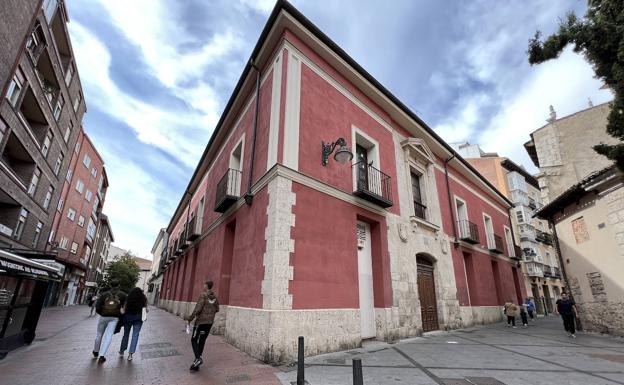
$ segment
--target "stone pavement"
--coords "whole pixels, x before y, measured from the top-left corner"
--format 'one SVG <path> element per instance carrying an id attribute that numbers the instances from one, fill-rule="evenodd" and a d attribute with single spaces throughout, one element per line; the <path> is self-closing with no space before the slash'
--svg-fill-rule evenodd
<path id="1" fill-rule="evenodd" d="M 579 332 L 576 339 L 572 339 L 564 332 L 560 317 L 553 316 L 539 319 L 527 328 L 508 329 L 503 323 L 449 332 L 433 332 L 421 337 L 390 344 L 375 342 L 367 344 L 364 348 L 312 357 L 306 360 L 306 380 L 311 385 L 352 384 L 352 358 L 361 358 L 363 367 L 364 384 L 391 385 L 443 384 L 482 385 L 499 384 L 513 385 L 544 384 L 589 385 L 624 384 L 624 339 L 613 337 Z M 296 370 L 277 374 L 284 385 L 290 385 L 296 378 Z"/>
<path id="2" fill-rule="evenodd" d="M 204 364 L 198 373 L 190 373 L 188 369 L 193 359 L 190 338 L 185 332 L 185 324 L 181 319 L 153 306 L 141 331 L 138 350 L 132 363 L 117 356 L 122 334 L 115 335 L 107 356 L 107 361 L 102 365 L 97 365 L 91 354 L 96 330 L 97 316 L 88 317 L 89 309 L 85 306 L 46 308 L 41 317 L 35 342 L 31 345 L 10 352 L 5 359 L 0 360 L 0 384 L 23 385 L 49 385 L 112 384 L 116 385 L 137 384 L 171 385 L 176 384 L 231 384 L 280 385 L 275 375 L 276 369 L 251 358 L 228 344 L 219 336 L 208 336 L 204 352 Z"/>

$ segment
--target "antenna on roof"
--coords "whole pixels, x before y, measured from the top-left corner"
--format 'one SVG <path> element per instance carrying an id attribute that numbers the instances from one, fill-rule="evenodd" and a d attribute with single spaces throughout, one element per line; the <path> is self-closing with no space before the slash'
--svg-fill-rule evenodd
<path id="1" fill-rule="evenodd" d="M 550 110 L 549 117 L 547 120 L 549 122 L 554 122 L 556 119 L 556 112 L 553 106 L 551 104 L 549 107 Z"/>
<path id="2" fill-rule="evenodd" d="M 594 105 L 591 99 L 588 97 L 588 105 L 589 107 L 593 107 Z"/>

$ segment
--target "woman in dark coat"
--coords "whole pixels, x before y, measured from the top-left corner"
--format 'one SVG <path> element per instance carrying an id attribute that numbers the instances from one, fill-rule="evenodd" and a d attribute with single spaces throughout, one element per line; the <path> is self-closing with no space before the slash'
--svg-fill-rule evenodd
<path id="1" fill-rule="evenodd" d="M 132 329 L 132 339 L 129 352 L 128 360 L 131 361 L 136 350 L 137 345 L 140 332 L 143 322 L 142 314 L 144 307 L 147 313 L 147 299 L 141 288 L 135 287 L 128 293 L 122 317 L 123 321 L 124 332 L 119 353 L 122 357 L 127 348 L 131 327 Z"/>

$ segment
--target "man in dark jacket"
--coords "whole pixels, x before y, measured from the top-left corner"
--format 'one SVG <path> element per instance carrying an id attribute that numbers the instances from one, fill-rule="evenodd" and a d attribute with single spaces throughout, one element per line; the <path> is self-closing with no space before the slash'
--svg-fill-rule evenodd
<path id="1" fill-rule="evenodd" d="M 563 320 L 564 328 L 570 337 L 576 338 L 575 329 L 575 316 L 578 317 L 578 312 L 574 301 L 569 298 L 566 292 L 561 293 L 561 298 L 556 301 L 557 311 L 561 316 Z"/>
<path id="2" fill-rule="evenodd" d="M 127 294 L 120 290 L 118 281 L 112 279 L 111 284 L 111 289 L 104 292 L 100 295 L 95 305 L 96 313 L 101 316 L 98 321 L 97 330 L 93 353 L 93 357 L 98 359 L 98 364 L 103 364 L 106 360 L 105 356 L 112 341 L 112 338 L 119 318 L 121 314 L 121 308 L 124 306 Z"/>
<path id="3" fill-rule="evenodd" d="M 205 343 L 213 324 L 216 313 L 219 311 L 219 304 L 217 299 L 212 290 L 213 285 L 213 281 L 207 281 L 204 286 L 204 290 L 200 294 L 193 311 L 189 316 L 185 318 L 189 323 L 195 319 L 191 342 L 195 357 L 194 361 L 190 368 L 191 371 L 197 371 L 203 362 L 202 356 Z"/>

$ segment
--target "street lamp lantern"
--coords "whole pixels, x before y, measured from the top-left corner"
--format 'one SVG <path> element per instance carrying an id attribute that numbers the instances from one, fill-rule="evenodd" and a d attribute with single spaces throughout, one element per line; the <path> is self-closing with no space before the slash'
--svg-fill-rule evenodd
<path id="1" fill-rule="evenodd" d="M 334 151 L 336 146 L 340 146 L 334 155 L 334 159 L 338 162 L 342 164 L 346 164 L 350 162 L 353 158 L 353 154 L 351 150 L 347 145 L 347 143 L 344 138 L 340 137 L 335 142 L 329 143 L 322 142 L 322 166 L 327 166 L 329 157 Z"/>

